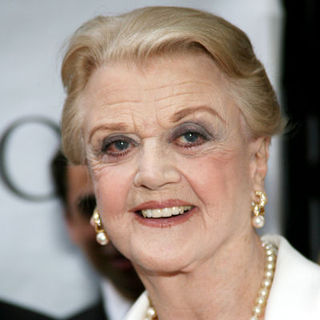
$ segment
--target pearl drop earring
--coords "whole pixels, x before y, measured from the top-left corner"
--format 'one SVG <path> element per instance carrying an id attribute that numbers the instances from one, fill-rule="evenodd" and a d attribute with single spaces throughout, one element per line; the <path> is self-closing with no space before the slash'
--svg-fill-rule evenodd
<path id="1" fill-rule="evenodd" d="M 93 226 L 94 226 L 96 233 L 96 240 L 100 245 L 104 245 L 108 244 L 109 240 L 103 227 L 102 224 L 99 212 L 98 211 L 96 207 L 95 209 L 92 216 L 90 221 Z"/>
<path id="2" fill-rule="evenodd" d="M 264 213 L 265 212 L 264 208 L 267 202 L 267 197 L 265 192 L 261 191 L 256 191 L 255 194 L 256 198 L 255 201 L 252 202 L 252 210 L 253 214 L 252 221 L 252 225 L 256 228 L 262 228 L 264 225 L 265 224 Z"/>

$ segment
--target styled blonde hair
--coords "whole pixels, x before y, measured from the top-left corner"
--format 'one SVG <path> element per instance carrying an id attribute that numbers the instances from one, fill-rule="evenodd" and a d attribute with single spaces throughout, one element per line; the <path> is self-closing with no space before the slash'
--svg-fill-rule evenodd
<path id="1" fill-rule="evenodd" d="M 67 94 L 62 115 L 62 141 L 64 153 L 73 164 L 85 164 L 85 149 L 82 131 L 82 118 L 81 113 L 78 109 L 78 99 L 94 70 L 108 62 L 127 61 L 138 63 L 143 63 L 149 57 L 165 54 L 169 55 L 179 51 L 185 52 L 199 50 L 211 56 L 220 70 L 226 75 L 230 82 L 233 95 L 246 120 L 249 130 L 253 136 L 271 136 L 281 132 L 285 124 L 285 120 L 281 116 L 276 96 L 261 62 L 256 58 L 251 44 L 245 33 L 222 18 L 206 12 L 188 8 L 170 7 L 148 7 L 138 9 L 122 15 L 109 17 L 99 16 L 83 24 L 74 34 L 70 40 L 62 65 L 62 80 Z"/>

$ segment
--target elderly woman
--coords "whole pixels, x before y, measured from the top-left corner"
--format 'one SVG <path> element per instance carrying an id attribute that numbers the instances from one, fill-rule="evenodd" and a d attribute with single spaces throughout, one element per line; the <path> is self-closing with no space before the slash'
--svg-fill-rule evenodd
<path id="1" fill-rule="evenodd" d="M 281 132 L 284 124 L 275 95 L 262 65 L 255 56 L 247 36 L 239 29 L 217 16 L 192 9 L 171 7 L 150 7 L 113 17 L 98 17 L 84 24 L 72 37 L 62 65 L 62 77 L 67 93 L 62 120 L 62 128 L 64 152 L 72 163 L 88 165 L 94 183 L 97 205 L 92 220 L 96 230 L 98 243 L 105 244 L 110 240 L 134 265 L 146 289 L 127 315 L 127 320 L 160 319 L 266 319 L 320 319 L 320 271 L 318 267 L 301 256 L 280 236 L 267 236 L 260 239 L 254 229 L 264 225 L 264 208 L 267 200 L 264 189 L 270 140 L 273 135 Z"/>

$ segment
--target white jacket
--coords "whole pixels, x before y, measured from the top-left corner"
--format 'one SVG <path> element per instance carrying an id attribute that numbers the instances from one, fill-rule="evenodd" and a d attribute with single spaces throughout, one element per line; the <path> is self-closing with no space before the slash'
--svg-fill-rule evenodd
<path id="1" fill-rule="evenodd" d="M 268 300 L 265 313 L 265 320 L 320 320 L 320 266 L 308 260 L 295 250 L 283 237 L 275 235 L 267 235 L 262 238 L 274 243 L 279 247 L 275 274 L 272 286 Z M 129 311 L 124 320 L 141 320 L 145 319 L 146 311 L 149 304 L 146 291 L 137 300 Z"/>

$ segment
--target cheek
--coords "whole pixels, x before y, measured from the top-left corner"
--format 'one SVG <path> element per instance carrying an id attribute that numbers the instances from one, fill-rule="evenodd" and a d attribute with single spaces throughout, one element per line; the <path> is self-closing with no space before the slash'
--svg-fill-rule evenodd
<path id="1" fill-rule="evenodd" d="M 107 224 L 111 223 L 112 220 L 121 218 L 122 215 L 118 214 L 127 211 L 127 196 L 132 185 L 132 174 L 130 168 L 123 166 L 115 167 L 106 167 L 102 169 L 99 169 L 99 171 L 93 174 L 95 191 L 96 196 L 98 205 L 103 221 Z"/>
<path id="2" fill-rule="evenodd" d="M 183 167 L 184 175 L 202 203 L 207 207 L 215 207 L 217 210 L 224 211 L 228 208 L 231 210 L 235 210 L 237 206 L 247 205 L 248 201 L 246 195 L 250 196 L 250 183 L 249 164 L 244 154 L 236 152 L 231 152 L 227 154 L 223 153 L 216 154 L 194 159 L 190 159 L 184 163 Z"/>

